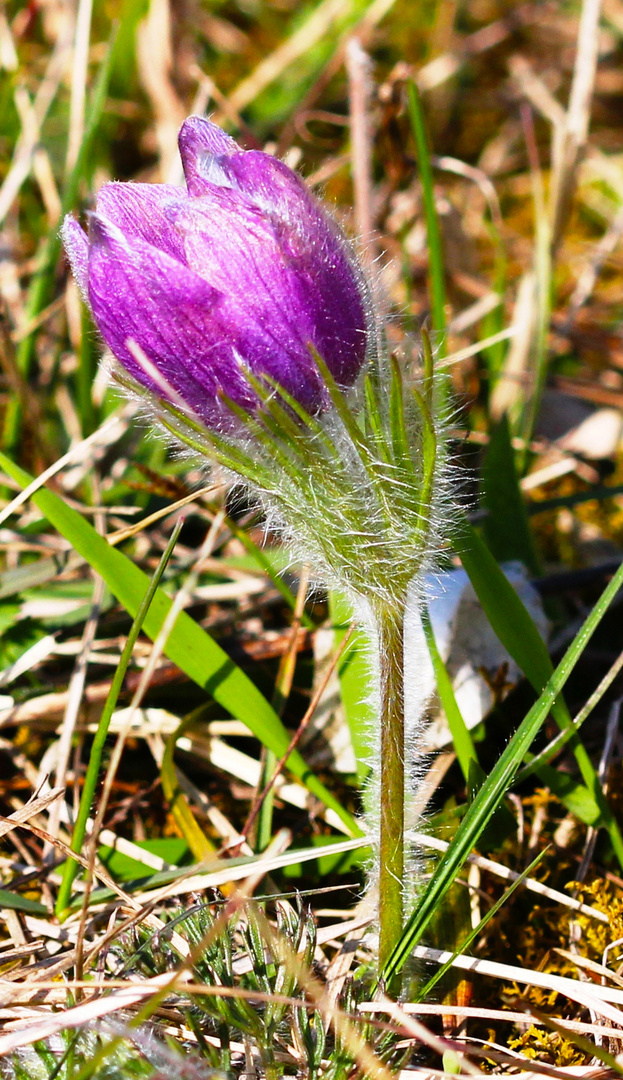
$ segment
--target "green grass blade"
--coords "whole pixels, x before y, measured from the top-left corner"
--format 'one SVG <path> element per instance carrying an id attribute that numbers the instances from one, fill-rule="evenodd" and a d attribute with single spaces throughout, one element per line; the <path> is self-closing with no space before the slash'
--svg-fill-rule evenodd
<path id="1" fill-rule="evenodd" d="M 192 714 L 185 718 L 171 735 L 167 738 L 161 768 L 161 781 L 163 794 L 171 814 L 194 857 L 199 861 L 205 860 L 215 853 L 216 847 L 204 832 L 197 821 L 179 781 L 174 759 L 177 741 L 196 724 L 196 717 Z"/>
<path id="2" fill-rule="evenodd" d="M 435 986 L 452 966 L 454 959 L 461 953 L 465 954 L 472 944 L 480 935 L 490 921 L 510 898 L 515 891 L 533 872 L 546 854 L 547 848 L 539 852 L 536 857 L 512 883 L 503 893 L 487 912 L 474 929 L 469 933 L 456 952 L 435 972 L 422 988 L 417 991 L 417 1001 L 430 1000 L 430 995 Z"/>
<path id="3" fill-rule="evenodd" d="M 494 247 L 494 265 L 492 283 L 492 290 L 502 298 L 506 295 L 509 283 L 508 264 L 508 259 L 503 240 L 497 227 L 494 223 L 490 221 L 488 228 Z M 481 355 L 486 366 L 489 377 L 489 392 L 503 367 L 506 344 L 502 341 L 498 341 L 482 350 Z M 482 321 L 479 330 L 479 339 L 483 341 L 495 336 L 506 328 L 506 313 L 503 303 L 499 303 Z"/>
<path id="4" fill-rule="evenodd" d="M 458 761 L 467 784 L 469 784 L 473 764 L 478 762 L 476 750 L 470 733 L 459 708 L 448 672 L 438 649 L 427 608 L 423 608 L 421 617 L 424 632 L 435 676 L 437 690 L 449 727 Z"/>
<path id="5" fill-rule="evenodd" d="M 467 523 L 462 531 L 461 558 L 465 569 L 495 633 L 529 680 L 538 694 L 552 675 L 553 668 L 546 646 L 520 598 L 475 530 Z M 613 849 L 620 864 L 623 868 L 623 836 L 604 795 L 601 783 L 589 756 L 578 735 L 574 731 L 570 744 L 587 791 L 601 811 L 599 825 L 607 829 Z M 551 712 L 562 731 L 572 728 L 572 721 L 564 701 L 561 697 L 553 702 Z M 559 785 L 557 793 L 566 806 L 566 789 Z"/>
<path id="6" fill-rule="evenodd" d="M 110 724 L 133 652 L 148 611 L 180 533 L 183 521 L 180 517 L 175 527 L 139 606 L 116 669 L 92 745 L 71 843 L 71 851 L 80 852 L 84 843 L 88 818 L 92 811 L 100 770 L 101 763 Z M 79 869 L 77 861 L 69 860 L 65 866 L 55 906 L 56 915 L 61 917 L 69 903 L 71 887 Z"/>
<path id="7" fill-rule="evenodd" d="M 571 493 L 555 498 L 532 502 L 527 505 L 527 512 L 530 517 L 560 509 L 569 509 L 587 502 L 595 501 L 599 502 L 607 499 L 614 498 L 623 494 L 623 484 L 615 484 L 611 485 L 597 485 L 581 492 Z"/>
<path id="8" fill-rule="evenodd" d="M 259 740 L 280 758 L 287 750 L 291 739 L 274 710 L 256 686 L 207 633 L 186 612 L 181 612 L 171 632 L 165 652 L 173 662 L 229 712 L 248 726 Z M 32 499 L 55 527 L 104 579 L 113 593 L 131 615 L 135 616 L 149 583 L 149 578 L 124 555 L 109 545 L 81 516 L 53 492 L 41 488 Z M 297 751 L 293 751 L 288 760 L 288 769 L 307 786 L 310 791 L 335 812 L 351 832 L 360 836 L 361 831 L 350 814 L 317 778 Z M 142 628 L 155 641 L 173 601 L 158 589 Z M 0 452 L 0 467 L 23 487 L 32 482 L 32 477 Z"/>
<path id="9" fill-rule="evenodd" d="M 537 773 L 539 778 L 571 813 L 587 826 L 597 827 L 604 824 L 601 809 L 597 800 L 588 788 L 566 772 L 558 770 L 551 766 L 540 764 Z"/>
<path id="10" fill-rule="evenodd" d="M 535 756 L 528 755 L 526 759 L 528 763 L 518 775 L 518 781 L 522 782 L 535 772 L 541 764 L 548 764 L 557 755 L 572 737 L 574 732 L 580 729 L 582 725 L 595 709 L 623 668 L 623 653 L 620 653 L 598 685 L 573 719 L 573 726 L 563 731 Z"/>
<path id="11" fill-rule="evenodd" d="M 352 744 L 357 764 L 357 773 L 359 781 L 363 783 L 369 772 L 370 752 L 374 722 L 373 709 L 366 692 L 370 679 L 371 666 L 369 653 L 370 649 L 363 631 L 358 628 L 352 636 L 348 646 L 338 665 L 338 672 L 342 702 L 349 727 Z M 335 636 L 335 645 L 338 649 L 353 619 L 353 609 L 349 601 L 334 590 L 330 595 L 330 613 Z"/>
<path id="12" fill-rule="evenodd" d="M 486 545 L 472 526 L 466 522 L 461 530 L 458 548 L 461 561 L 494 632 L 539 694 L 553 671 L 547 648 L 532 619 L 516 591 L 510 583 Z M 561 700 L 554 708 L 568 718 L 566 707 Z"/>
<path id="13" fill-rule="evenodd" d="M 47 907 L 39 902 L 6 889 L 0 889 L 0 906 L 7 909 L 24 912 L 24 913 L 38 916 L 49 917 Z"/>
<path id="14" fill-rule="evenodd" d="M 440 229 L 435 205 L 434 186 L 424 115 L 417 86 L 412 80 L 407 87 L 409 115 L 415 142 L 419 172 L 422 185 L 424 209 L 427 233 L 427 243 L 429 256 L 430 292 L 432 326 L 438 337 L 437 346 L 440 359 L 446 355 L 446 347 L 444 337 L 446 326 L 446 318 L 445 314 L 446 300 L 443 253 Z"/>
<path id="15" fill-rule="evenodd" d="M 406 926 L 400 941 L 386 963 L 381 976 L 386 981 L 401 969 L 418 943 L 452 883 L 514 779 L 522 760 L 544 722 L 590 638 L 614 598 L 623 584 L 623 564 L 604 591 L 538 699 L 528 713 L 469 807 L 449 847 L 436 868 Z"/>
<path id="16" fill-rule="evenodd" d="M 530 527 L 525 501 L 520 490 L 508 420 L 505 414 L 493 431 L 483 465 L 483 486 L 481 503 L 488 512 L 483 528 L 489 549 L 498 562 L 518 560 L 525 564 L 533 575 L 540 576 L 541 570 Z"/>
<path id="17" fill-rule="evenodd" d="M 538 415 L 547 376 L 549 355 L 549 332 L 551 320 L 553 296 L 554 254 L 552 245 L 557 240 L 552 234 L 552 226 L 545 199 L 544 175 L 537 160 L 531 162 L 532 187 L 533 191 L 535 231 L 534 253 L 535 293 L 536 304 L 530 373 L 534 380 L 524 402 L 522 411 L 520 433 L 524 440 L 525 448 L 522 455 L 524 466 L 528 459 L 528 447 Z M 530 132 L 528 143 L 529 153 L 531 157 L 530 146 L 534 133 Z M 533 156 L 538 157 L 536 149 Z"/>

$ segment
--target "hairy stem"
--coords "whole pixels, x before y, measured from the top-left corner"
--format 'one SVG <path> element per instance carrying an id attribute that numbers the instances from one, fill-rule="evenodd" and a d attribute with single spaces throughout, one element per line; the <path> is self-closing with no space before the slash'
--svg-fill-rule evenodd
<path id="1" fill-rule="evenodd" d="M 380 788 L 379 887 L 379 966 L 381 970 L 400 938 L 403 927 L 405 765 L 404 761 L 403 612 L 388 611 L 378 615 L 377 624 L 381 686 L 380 718 L 381 736 Z M 386 988 L 391 994 L 398 994 L 400 988 L 395 981 Z"/>

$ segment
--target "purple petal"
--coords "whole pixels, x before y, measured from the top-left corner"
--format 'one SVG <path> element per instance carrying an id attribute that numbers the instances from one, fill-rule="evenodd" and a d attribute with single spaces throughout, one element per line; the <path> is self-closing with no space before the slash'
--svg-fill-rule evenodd
<path id="1" fill-rule="evenodd" d="M 90 215 L 89 298 L 96 323 L 106 343 L 116 357 L 140 384 L 162 396 L 162 388 L 153 381 L 130 351 L 126 341 L 132 339 L 173 388 L 210 427 L 219 423 L 222 407 L 216 396 L 220 387 L 241 404 L 249 405 L 251 395 L 233 355 L 232 343 L 217 318 L 220 296 L 210 285 L 168 255 L 138 239 L 129 244 L 118 228 L 95 215 Z"/>
<path id="2" fill-rule="evenodd" d="M 324 220 L 324 216 L 317 202 L 309 191 L 301 177 L 276 158 L 260 151 L 237 152 L 218 163 L 224 178 L 221 182 L 242 192 L 257 206 L 271 216 L 289 225 L 309 225 Z"/>
<path id="3" fill-rule="evenodd" d="M 310 318 L 314 327 L 313 343 L 339 384 L 348 386 L 354 383 L 365 360 L 370 329 L 365 281 L 346 245 L 346 241 L 327 227 L 324 232 L 319 230 L 315 247 L 299 254 L 295 261 L 301 280 L 306 280 Z"/>
<path id="4" fill-rule="evenodd" d="M 264 236 L 271 235 L 270 247 L 264 249 L 269 261 L 286 264 L 297 283 L 291 286 L 296 297 L 296 312 L 306 311 L 306 319 L 299 325 L 324 358 L 337 381 L 348 386 L 354 381 L 365 357 L 367 322 L 364 304 L 365 284 L 345 239 L 336 225 L 309 191 L 300 177 L 276 158 L 258 151 L 246 151 L 219 159 L 220 187 L 227 186 L 232 190 L 220 200 L 228 217 L 237 205 L 239 218 L 247 215 L 242 201 L 234 202 L 236 192 L 250 201 L 264 219 Z M 230 279 L 218 287 L 236 289 L 235 280 Z M 216 203 L 217 195 L 206 187 L 206 196 Z M 214 251 L 219 252 L 218 238 L 214 236 Z M 231 264 L 229 258 L 223 261 L 225 271 Z M 197 272 L 203 273 L 199 260 L 196 266 Z M 273 249 L 275 240 L 279 249 L 277 256 Z M 235 275 L 245 274 L 236 266 Z"/>
<path id="5" fill-rule="evenodd" d="M 61 233 L 63 245 L 70 263 L 72 272 L 84 299 L 88 300 L 88 237 L 80 225 L 73 216 L 67 215 L 63 222 Z"/>
<path id="6" fill-rule="evenodd" d="M 188 190 L 191 195 L 203 195 L 203 185 L 211 158 L 226 157 L 239 151 L 238 144 L 220 128 L 203 116 L 190 116 L 183 124 L 178 137 L 178 143 Z"/>
<path id="7" fill-rule="evenodd" d="M 184 260 L 189 267 L 221 291 L 240 292 L 248 296 L 271 288 L 274 274 L 280 272 L 274 261 L 281 263 L 282 259 L 275 230 L 270 220 L 244 197 L 231 189 L 210 185 L 204 197 L 188 199 L 184 204 L 170 208 L 171 223 L 184 245 Z"/>
<path id="8" fill-rule="evenodd" d="M 232 327 L 242 327 L 243 342 L 238 349 L 256 371 L 261 361 L 244 346 L 244 337 L 252 332 L 266 369 L 288 389 L 293 379 L 300 385 L 301 378 L 309 380 L 309 393 L 300 401 L 309 406 L 317 399 L 317 379 L 309 348 L 310 342 L 321 353 L 337 381 L 347 386 L 355 380 L 366 353 L 366 321 L 359 285 L 342 241 L 321 221 L 293 244 L 292 231 L 272 220 L 232 189 L 212 188 L 209 194 L 172 210 L 175 226 L 184 237 L 186 265 L 224 294 L 223 309 L 228 311 Z M 275 370 L 275 357 L 279 357 L 280 370 Z M 258 339 L 265 343 L 260 349 Z"/>
<path id="9" fill-rule="evenodd" d="M 170 215 L 166 214 L 169 206 L 182 204 L 188 197 L 186 191 L 182 188 L 171 185 L 118 182 L 104 184 L 98 193 L 96 203 L 97 214 L 119 228 L 127 240 L 140 239 L 178 259 L 183 262 L 183 250 L 170 226 Z"/>
<path id="10" fill-rule="evenodd" d="M 135 379 L 160 397 L 167 395 L 162 383 L 169 384 L 209 427 L 224 427 L 232 422 L 218 396 L 220 389 L 246 409 L 258 404 L 242 368 L 270 375 L 311 411 L 323 404 L 323 386 L 308 346 L 315 345 L 339 383 L 352 384 L 365 358 L 367 329 L 364 285 L 344 237 L 298 177 L 276 159 L 257 151 L 241 152 L 235 141 L 203 117 L 190 117 L 180 132 L 180 147 L 189 191 L 167 185 L 105 184 L 98 195 L 96 213 L 91 215 L 89 239 L 74 219 L 66 219 L 62 233 L 76 279 L 87 295 L 96 323 L 110 349 Z M 163 378 L 160 383 L 131 350 L 133 341 Z"/>
<path id="11" fill-rule="evenodd" d="M 317 381 L 308 345 L 314 338 L 314 326 L 307 309 L 307 286 L 285 259 L 272 223 L 241 196 L 231 190 L 214 188 L 208 197 L 192 200 L 174 212 L 175 227 L 184 238 L 186 264 L 223 294 L 222 310 L 227 311 L 231 334 L 238 338 L 237 347 L 245 361 L 257 372 L 268 363 L 272 374 L 286 387 L 295 383 L 300 388 L 302 370 L 311 383 L 311 399 L 317 396 Z"/>

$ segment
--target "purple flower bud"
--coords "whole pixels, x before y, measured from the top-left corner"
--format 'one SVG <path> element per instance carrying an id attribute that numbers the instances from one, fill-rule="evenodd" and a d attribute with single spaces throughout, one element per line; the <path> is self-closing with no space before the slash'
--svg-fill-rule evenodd
<path id="1" fill-rule="evenodd" d="M 204 117 L 186 119 L 178 138 L 187 187 L 133 183 L 106 183 L 98 194 L 95 213 L 90 213 L 88 237 L 73 217 L 66 217 L 62 235 L 74 274 L 101 333 L 112 353 L 138 382 L 162 396 L 162 389 L 138 361 L 133 341 L 161 376 L 208 426 L 217 427 L 224 421 L 220 391 L 248 410 L 258 404 L 244 371 L 269 375 L 311 412 L 323 407 L 323 386 L 309 347 L 313 345 L 341 386 L 353 385 L 365 359 L 368 333 L 364 280 L 344 237 L 297 175 L 278 160 L 260 151 L 241 151 L 236 142 Z"/>

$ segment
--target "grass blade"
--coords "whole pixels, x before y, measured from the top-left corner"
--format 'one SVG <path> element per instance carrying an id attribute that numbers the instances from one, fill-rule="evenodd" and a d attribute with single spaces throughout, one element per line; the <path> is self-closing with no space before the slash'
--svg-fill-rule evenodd
<path id="1" fill-rule="evenodd" d="M 467 936 L 460 946 L 446 962 L 438 968 L 422 988 L 417 990 L 417 1001 L 430 1000 L 430 995 L 435 986 L 452 966 L 456 955 L 466 954 L 472 944 L 480 935 L 490 921 L 510 898 L 515 891 L 532 873 L 541 861 L 546 853 L 547 849 L 543 849 L 535 858 L 518 876 L 491 907 L 477 925 Z"/>
<path id="2" fill-rule="evenodd" d="M 163 793 L 176 824 L 196 859 L 200 861 L 206 860 L 215 853 L 216 849 L 199 825 L 193 813 L 188 800 L 178 780 L 174 760 L 174 756 L 177 742 L 185 732 L 194 726 L 197 721 L 192 714 L 182 721 L 178 727 L 167 739 L 161 767 L 161 780 Z"/>
<path id="3" fill-rule="evenodd" d="M 137 640 L 163 574 L 178 538 L 184 519 L 179 518 L 138 609 L 117 666 L 92 745 L 78 812 L 70 846 L 73 851 L 80 852 L 84 843 L 88 818 L 92 810 L 106 740 L 111 720 Z M 68 906 L 72 884 L 79 870 L 79 864 L 71 859 L 66 863 L 55 906 L 56 914 L 60 917 Z"/>
<path id="4" fill-rule="evenodd" d="M 477 753 L 470 733 L 458 705 L 447 669 L 437 647 L 428 609 L 423 607 L 421 616 L 424 633 L 434 671 L 437 690 L 449 727 L 458 761 L 465 780 L 469 785 L 474 763 L 478 763 Z"/>
<path id="5" fill-rule="evenodd" d="M 101 65 L 92 96 L 90 108 L 83 139 L 77 159 L 64 187 L 61 204 L 61 220 L 76 204 L 80 183 L 90 159 L 91 149 L 105 106 L 112 69 L 115 40 L 114 35 Z M 33 321 L 51 299 L 56 266 L 61 250 L 61 238 L 58 224 L 50 230 L 42 248 L 39 265 L 30 285 L 26 309 L 27 322 Z M 15 447 L 20 425 L 20 411 L 18 402 L 14 399 L 8 403 L 4 420 L 4 436 L 2 444 L 8 451 Z M 36 331 L 32 330 L 22 341 L 17 353 L 17 366 L 22 376 L 27 377 L 33 357 Z"/>
<path id="6" fill-rule="evenodd" d="M 459 552 L 461 561 L 494 632 L 539 694 L 552 673 L 552 664 L 545 644 L 525 606 L 486 545 L 472 526 L 466 523 L 461 530 Z M 569 716 L 563 701 L 555 704 L 554 711 Z"/>
<path id="7" fill-rule="evenodd" d="M 483 467 L 482 505 L 488 512 L 483 525 L 488 547 L 498 562 L 518 560 L 525 564 L 533 575 L 540 576 L 541 570 L 530 527 L 526 505 L 519 486 L 508 421 L 506 413 L 492 432 Z"/>
<path id="8" fill-rule="evenodd" d="M 466 524 L 462 534 L 461 558 L 465 569 L 495 633 L 539 694 L 551 677 L 553 669 L 547 648 L 527 610 L 484 543 L 473 528 Z M 584 805 L 591 814 L 591 803 L 596 803 L 600 811 L 599 825 L 607 829 L 613 849 L 620 864 L 623 868 L 623 836 L 604 795 L 601 783 L 589 756 L 578 735 L 575 731 L 570 741 L 573 752 L 590 800 L 579 801 L 575 789 L 570 809 Z M 564 700 L 560 698 L 552 703 L 552 714 L 562 731 L 572 728 L 573 724 Z M 564 805 L 569 791 L 564 785 L 557 784 L 557 793 Z"/>
<path id="9" fill-rule="evenodd" d="M 171 632 L 165 652 L 172 661 L 221 705 L 250 728 L 258 739 L 280 757 L 288 750 L 290 738 L 273 708 L 255 685 L 210 636 L 186 612 L 181 612 Z M 109 545 L 81 516 L 53 492 L 41 488 L 33 497 L 33 501 L 59 531 L 104 579 L 113 593 L 131 615 L 135 616 L 150 579 L 124 555 Z M 288 769 L 330 808 L 334 810 L 353 835 L 360 835 L 361 831 L 350 814 L 317 778 L 297 751 L 293 751 L 288 760 Z M 156 639 L 172 603 L 169 597 L 158 588 L 142 627 L 152 640 Z M 32 477 L 0 452 L 0 465 L 10 476 L 24 487 L 32 482 Z"/>
<path id="10" fill-rule="evenodd" d="M 350 642 L 338 665 L 337 671 L 340 683 L 341 698 L 350 732 L 351 740 L 357 764 L 357 775 L 362 785 L 368 775 L 374 718 L 372 705 L 364 691 L 369 682 L 371 670 L 370 646 L 362 629 L 357 629 L 351 638 Z M 353 616 L 352 604 L 335 590 L 330 595 L 330 606 L 331 622 L 334 628 L 335 648 L 339 647 L 350 626 Z"/>
<path id="11" fill-rule="evenodd" d="M 430 293 L 432 324 L 438 338 L 437 342 L 438 352 L 441 359 L 447 354 L 444 337 L 446 326 L 446 318 L 445 313 L 446 299 L 443 252 L 439 224 L 435 205 L 434 186 L 424 115 L 417 86 L 412 80 L 408 85 L 408 107 L 412 131 L 414 136 L 422 190 L 427 233 L 427 243 L 429 256 Z"/>

